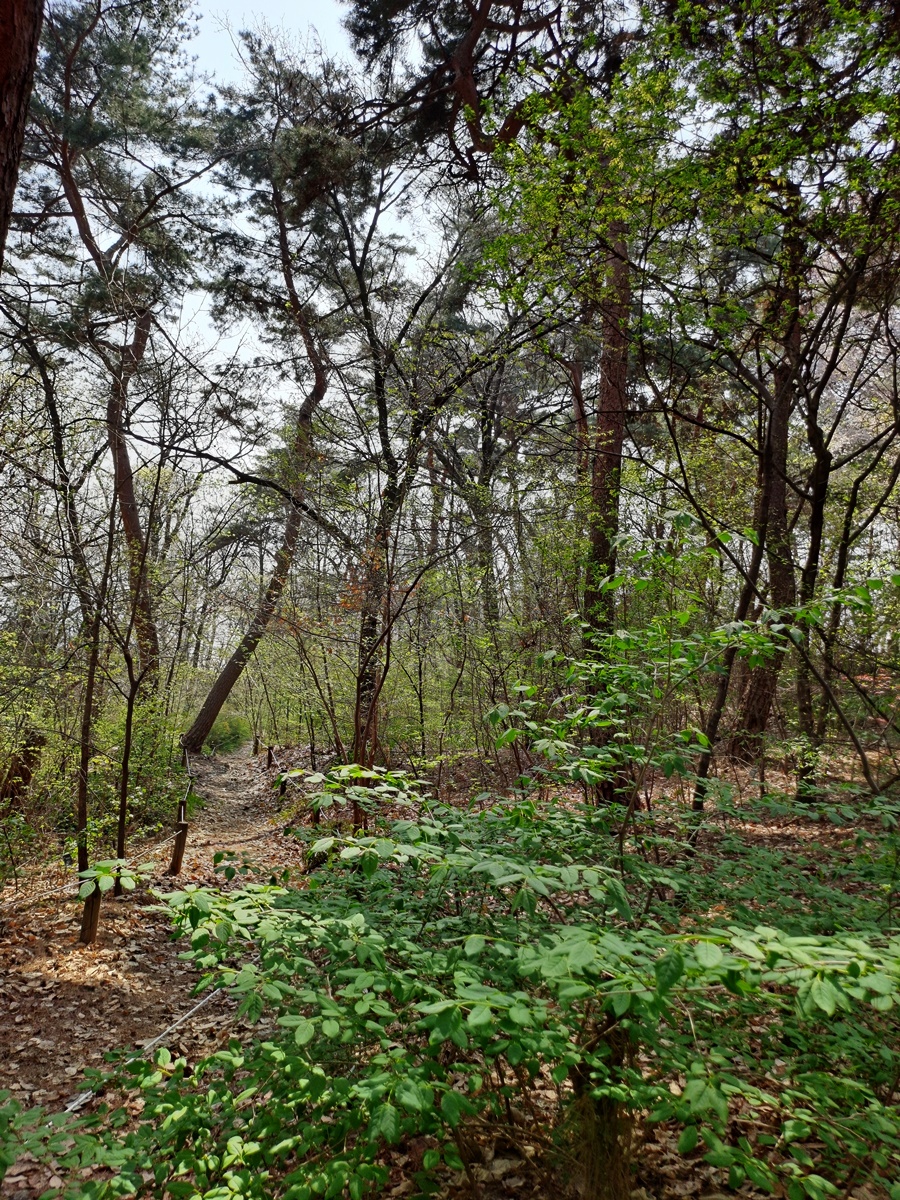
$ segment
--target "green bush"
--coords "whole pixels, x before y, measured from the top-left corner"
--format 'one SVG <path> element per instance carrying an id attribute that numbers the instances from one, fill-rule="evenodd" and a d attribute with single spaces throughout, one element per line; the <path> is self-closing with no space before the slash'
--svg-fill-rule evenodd
<path id="1" fill-rule="evenodd" d="M 893 1092 L 900 1063 L 889 1034 L 900 993 L 900 941 L 879 931 L 824 937 L 735 922 L 722 903 L 711 921 L 706 881 L 646 853 L 653 827 L 637 825 L 623 838 L 610 811 L 521 802 L 465 813 L 424 799 L 415 818 L 383 824 L 376 835 L 310 838 L 309 859 L 322 864 L 299 887 L 251 882 L 235 892 L 189 887 L 167 898 L 206 987 L 225 986 L 240 1002 L 240 1014 L 263 1024 L 191 1069 L 164 1050 L 150 1059 L 133 1058 L 97 1085 L 135 1091 L 144 1106 L 135 1127 L 118 1134 L 110 1111 L 70 1124 L 18 1127 L 19 1146 L 74 1170 L 68 1196 L 85 1196 L 76 1168 L 94 1162 L 117 1172 L 89 1194 L 302 1200 L 380 1194 L 387 1182 L 384 1146 L 423 1136 L 431 1145 L 416 1181 L 424 1194 L 439 1185 L 438 1172 L 462 1169 L 467 1125 L 498 1122 L 550 1077 L 560 1090 L 560 1138 L 581 1138 L 578 1156 L 607 1181 L 617 1173 L 623 1185 L 606 1194 L 628 1197 L 634 1126 L 645 1119 L 674 1125 L 680 1152 L 722 1170 L 732 1188 L 747 1184 L 797 1200 L 828 1200 L 863 1178 L 890 1187 L 900 1172 L 900 1115 Z M 791 887 L 784 871 L 768 876 L 757 894 L 765 919 L 768 890 Z M 682 895 L 678 923 L 657 894 L 674 890 Z M 584 1195 L 602 1194 L 587 1179 Z"/>
<path id="2" fill-rule="evenodd" d="M 251 727 L 245 718 L 238 716 L 219 716 L 214 723 L 203 748 L 208 752 L 215 753 L 226 753 L 238 749 L 249 741 L 252 735 Z"/>

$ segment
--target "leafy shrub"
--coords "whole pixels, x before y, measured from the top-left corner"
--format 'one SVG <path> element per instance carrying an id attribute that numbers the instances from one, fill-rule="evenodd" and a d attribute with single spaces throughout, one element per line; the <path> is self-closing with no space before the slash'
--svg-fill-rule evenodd
<path id="1" fill-rule="evenodd" d="M 220 716 L 214 722 L 206 741 L 204 748 L 209 752 L 216 753 L 227 753 L 238 749 L 249 741 L 252 735 L 251 727 L 245 718 L 238 716 Z"/>
<path id="2" fill-rule="evenodd" d="M 561 1111 L 573 1113 L 606 1181 L 618 1177 L 627 1196 L 632 1126 L 642 1115 L 677 1126 L 681 1153 L 702 1156 L 738 1188 L 743 1182 L 799 1200 L 825 1200 L 864 1178 L 890 1185 L 900 1169 L 900 1116 L 892 1090 L 900 1063 L 888 1033 L 900 992 L 900 939 L 884 935 L 819 937 L 706 918 L 706 903 L 692 920 L 693 876 L 643 853 L 650 822 L 623 842 L 609 811 L 522 802 L 475 813 L 423 801 L 417 814 L 365 836 L 310 838 L 309 856 L 322 863 L 300 887 L 255 882 L 227 892 L 189 887 L 167 898 L 204 978 L 199 987 L 227 986 L 258 1029 L 188 1071 L 166 1052 L 125 1061 L 107 1085 L 136 1090 L 144 1107 L 133 1130 L 118 1136 L 106 1116 L 15 1135 L 39 1155 L 53 1152 L 60 1167 L 91 1161 L 115 1167 L 116 1177 L 87 1192 L 73 1182 L 67 1195 L 290 1198 L 378 1195 L 388 1180 L 383 1147 L 417 1135 L 429 1141 L 418 1185 L 433 1189 L 435 1171 L 464 1167 L 467 1126 L 507 1121 L 507 1107 L 550 1076 L 559 1090 Z M 680 929 L 655 897 L 674 888 L 683 894 Z M 585 1181 L 588 1196 L 604 1191 L 599 1173 Z"/>

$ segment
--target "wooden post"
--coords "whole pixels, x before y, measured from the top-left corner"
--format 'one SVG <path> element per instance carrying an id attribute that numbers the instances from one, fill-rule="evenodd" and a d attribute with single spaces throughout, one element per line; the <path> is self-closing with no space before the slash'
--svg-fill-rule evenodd
<path id="1" fill-rule="evenodd" d="M 179 874 L 181 870 L 186 844 L 189 825 L 187 821 L 179 819 L 176 828 L 176 832 L 171 863 L 167 873 L 169 875 L 174 876 Z"/>
<path id="2" fill-rule="evenodd" d="M 79 941 L 84 944 L 90 944 L 95 941 L 98 929 L 102 895 L 96 883 L 94 889 L 85 900 Z"/>
<path id="3" fill-rule="evenodd" d="M 267 746 L 267 768 L 272 768 L 274 760 L 273 750 L 271 746 Z"/>

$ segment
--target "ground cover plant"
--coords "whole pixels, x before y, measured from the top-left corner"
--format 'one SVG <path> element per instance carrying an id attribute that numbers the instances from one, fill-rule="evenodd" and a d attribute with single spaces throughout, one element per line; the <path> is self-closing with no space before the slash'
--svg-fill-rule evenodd
<path id="1" fill-rule="evenodd" d="M 423 1139 L 417 1194 L 432 1194 L 456 1171 L 473 1178 L 480 1136 L 516 1123 L 531 1090 L 548 1083 L 557 1093 L 554 1128 L 529 1130 L 525 1115 L 515 1136 L 537 1140 L 555 1186 L 597 1196 L 628 1195 L 641 1169 L 640 1143 L 656 1125 L 671 1131 L 680 1154 L 715 1167 L 725 1186 L 820 1200 L 866 1181 L 893 1195 L 900 1154 L 895 1008 L 900 990 L 900 946 L 893 923 L 897 843 L 897 809 L 883 801 L 852 817 L 785 798 L 722 807 L 699 849 L 689 818 L 662 803 L 659 813 L 583 805 L 571 794 L 540 800 L 524 785 L 514 799 L 448 807 L 387 771 L 378 781 L 367 833 L 303 826 L 309 868 L 300 879 L 259 878 L 250 861 L 221 860 L 222 889 L 189 887 L 164 897 L 205 987 L 229 987 L 256 1028 L 191 1069 L 164 1049 L 149 1057 L 130 1055 L 101 1082 L 118 1100 L 87 1120 L 11 1118 L 27 1145 L 73 1171 L 68 1195 L 296 1196 L 377 1194 L 390 1178 L 386 1148 Z M 760 845 L 754 833 L 773 819 L 796 821 L 807 832 L 819 819 L 844 836 L 810 879 L 809 858 Z M 347 772 L 337 771 L 325 790 L 350 811 L 360 797 L 339 792 Z M 79 1166 L 116 1172 L 106 1182 L 79 1180 Z M 386 802 L 399 799 L 410 815 L 379 816 Z"/>

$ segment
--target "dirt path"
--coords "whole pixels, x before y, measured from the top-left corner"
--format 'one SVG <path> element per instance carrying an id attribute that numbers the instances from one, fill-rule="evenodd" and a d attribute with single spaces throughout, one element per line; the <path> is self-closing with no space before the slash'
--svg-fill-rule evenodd
<path id="1" fill-rule="evenodd" d="M 171 940 L 171 924 L 148 888 L 121 899 L 104 898 L 98 940 L 88 947 L 78 941 L 82 905 L 74 898 L 77 880 L 61 868 L 36 877 L 17 893 L 6 887 L 0 894 L 0 1085 L 26 1106 L 39 1105 L 56 1112 L 84 1091 L 84 1069 L 101 1066 L 109 1050 L 148 1044 L 197 1004 L 190 994 L 197 974 L 177 958 L 183 947 Z M 167 892 L 189 883 L 219 886 L 223 879 L 213 871 L 213 854 L 222 849 L 275 869 L 300 862 L 298 846 L 275 822 L 278 806 L 268 773 L 243 753 L 193 763 L 196 790 L 205 803 L 192 819 L 182 873 L 178 880 L 166 876 L 172 841 L 136 849 L 132 860 L 141 864 L 160 845 L 152 860 L 159 863 L 151 887 Z M 228 1039 L 233 1005 L 221 993 L 164 1039 L 172 1051 L 194 1060 Z M 45 1172 L 25 1166 L 13 1169 L 0 1187 L 0 1196 L 24 1200 L 40 1195 L 50 1182 Z"/>

